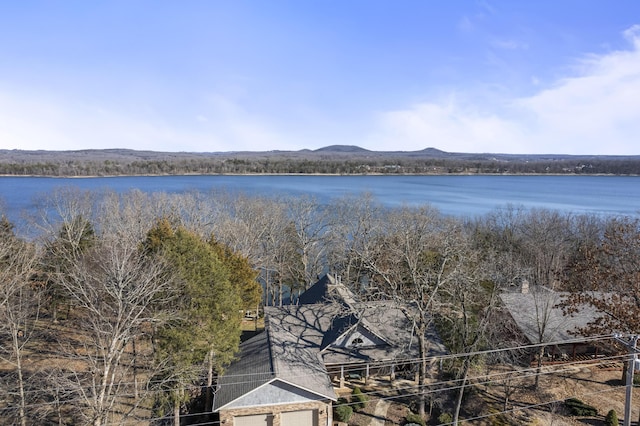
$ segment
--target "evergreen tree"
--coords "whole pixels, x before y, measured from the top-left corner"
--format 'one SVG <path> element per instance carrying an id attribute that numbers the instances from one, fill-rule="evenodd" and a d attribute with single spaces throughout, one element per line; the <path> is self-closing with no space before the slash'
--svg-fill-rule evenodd
<path id="1" fill-rule="evenodd" d="M 162 220 L 149 232 L 144 248 L 151 251 L 160 251 L 174 271 L 178 279 L 178 303 L 174 307 L 178 312 L 177 319 L 158 330 L 157 337 L 159 362 L 165 362 L 172 366 L 174 384 L 181 385 L 170 392 L 170 398 L 177 423 L 180 407 L 188 398 L 185 388 L 196 381 L 199 371 L 198 366 L 205 365 L 208 375 L 207 385 L 212 385 L 213 372 L 218 372 L 232 360 L 238 349 L 240 338 L 241 310 L 243 306 L 241 292 L 235 291 L 231 278 L 232 268 L 221 260 L 212 246 L 197 235 L 181 227 L 173 228 L 168 221 Z"/>
<path id="2" fill-rule="evenodd" d="M 262 289 L 257 280 L 258 273 L 251 265 L 248 258 L 232 250 L 231 248 L 217 240 L 212 236 L 209 242 L 211 248 L 217 256 L 220 261 L 232 272 L 229 278 L 233 287 L 240 292 L 242 300 L 242 305 L 245 310 L 256 309 L 261 300 L 262 294 Z"/>
<path id="3" fill-rule="evenodd" d="M 619 422 L 616 411 L 612 409 L 607 414 L 605 418 L 605 426 L 618 426 Z"/>

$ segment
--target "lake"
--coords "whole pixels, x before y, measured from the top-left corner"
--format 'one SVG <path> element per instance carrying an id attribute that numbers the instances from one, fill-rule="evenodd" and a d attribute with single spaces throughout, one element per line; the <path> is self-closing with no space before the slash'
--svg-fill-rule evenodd
<path id="1" fill-rule="evenodd" d="M 462 217 L 480 215 L 510 204 L 527 208 L 547 208 L 565 212 L 640 216 L 640 177 L 618 176 L 486 176 L 482 175 L 464 176 L 329 176 L 290 175 L 284 176 L 245 175 L 241 176 L 216 175 L 212 176 L 157 176 L 74 178 L 21 177 L 0 177 L 0 196 L 7 216 L 14 222 L 18 221 L 21 210 L 33 208 L 34 197 L 52 191 L 55 187 L 71 186 L 86 190 L 110 189 L 120 193 L 139 188 L 142 192 L 159 192 L 179 193 L 193 190 L 205 192 L 216 190 L 236 191 L 251 195 L 312 195 L 324 204 L 340 197 L 370 193 L 382 204 L 389 206 L 432 204 L 445 214 Z"/>

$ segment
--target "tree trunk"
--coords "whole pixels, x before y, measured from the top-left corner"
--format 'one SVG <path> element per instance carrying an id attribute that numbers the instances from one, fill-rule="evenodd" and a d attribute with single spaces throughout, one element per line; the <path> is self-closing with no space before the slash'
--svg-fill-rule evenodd
<path id="1" fill-rule="evenodd" d="M 468 374 L 470 361 L 467 357 L 463 362 L 463 368 L 461 380 L 459 387 L 458 394 L 455 406 L 453 420 L 453 425 L 458 425 L 460 411 L 461 407 Z"/>
<path id="2" fill-rule="evenodd" d="M 213 362 L 215 354 L 212 348 L 207 355 L 207 384 L 205 392 L 206 392 L 205 409 L 207 411 L 212 411 L 213 397 L 212 387 L 213 385 Z"/>
<path id="3" fill-rule="evenodd" d="M 139 399 L 138 385 L 137 368 L 137 358 L 136 343 L 136 339 L 134 336 L 132 339 L 133 365 L 133 377 L 134 393 L 134 397 L 136 401 Z"/>
<path id="4" fill-rule="evenodd" d="M 538 351 L 538 356 L 536 372 L 534 386 L 535 389 L 538 389 L 539 387 L 540 378 L 544 353 L 544 346 L 540 346 L 539 353 Z"/>
<path id="5" fill-rule="evenodd" d="M 54 300 L 52 303 L 52 323 L 57 324 L 58 322 L 58 303 Z"/>
<path id="6" fill-rule="evenodd" d="M 16 367 L 18 378 L 18 387 L 20 397 L 19 416 L 21 426 L 26 426 L 26 415 L 25 410 L 26 402 L 24 386 L 24 380 L 23 375 L 21 358 L 22 352 L 18 336 L 18 330 L 13 330 L 13 347 L 14 353 L 16 357 Z"/>
<path id="7" fill-rule="evenodd" d="M 420 390 L 419 395 L 419 400 L 418 413 L 422 419 L 426 419 L 426 400 L 427 398 L 425 385 L 427 377 L 427 360 L 426 358 L 428 353 L 429 347 L 425 331 L 426 327 L 422 325 L 415 328 L 418 330 L 418 337 L 420 348 L 419 355 L 421 359 L 419 370 L 419 376 L 418 385 Z"/>
<path id="8" fill-rule="evenodd" d="M 174 426 L 180 426 L 180 407 L 181 403 L 180 402 L 180 398 L 176 398 L 173 409 L 174 413 Z"/>

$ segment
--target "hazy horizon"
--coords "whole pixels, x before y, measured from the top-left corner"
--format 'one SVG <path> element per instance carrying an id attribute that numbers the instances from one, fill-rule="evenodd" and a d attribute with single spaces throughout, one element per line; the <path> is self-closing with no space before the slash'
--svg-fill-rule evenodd
<path id="1" fill-rule="evenodd" d="M 175 2 L 129 1 L 52 3 L 42 0 L 0 3 L 0 57 L 6 66 L 0 67 L 0 149 L 46 150 L 125 149 L 182 152 L 291 151 L 349 144 L 373 151 L 418 151 L 430 146 L 446 152 L 475 153 L 590 155 L 637 155 L 640 126 L 640 3 L 632 0 L 618 2 L 471 0 L 448 2 L 362 0 L 320 2 L 236 0 Z"/>

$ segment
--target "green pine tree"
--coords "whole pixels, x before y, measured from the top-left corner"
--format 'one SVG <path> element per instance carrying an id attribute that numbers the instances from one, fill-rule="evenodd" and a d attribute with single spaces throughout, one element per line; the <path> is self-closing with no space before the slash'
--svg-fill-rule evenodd
<path id="1" fill-rule="evenodd" d="M 176 318 L 158 331 L 156 337 L 159 361 L 172 366 L 172 380 L 185 386 L 197 380 L 199 368 L 204 365 L 208 373 L 207 383 L 211 386 L 213 374 L 220 371 L 232 360 L 238 349 L 240 340 L 241 310 L 243 306 L 241 293 L 235 290 L 231 279 L 233 268 L 221 260 L 211 245 L 194 233 L 181 227 L 173 228 L 167 220 L 160 220 L 148 234 L 145 244 L 146 251 L 161 253 L 174 271 L 177 281 L 176 291 L 180 293 L 179 302 L 171 308 L 178 310 Z M 174 413 L 179 412 L 179 405 L 185 402 L 188 397 L 187 393 L 179 389 L 171 393 L 169 400 L 174 406 Z"/>

